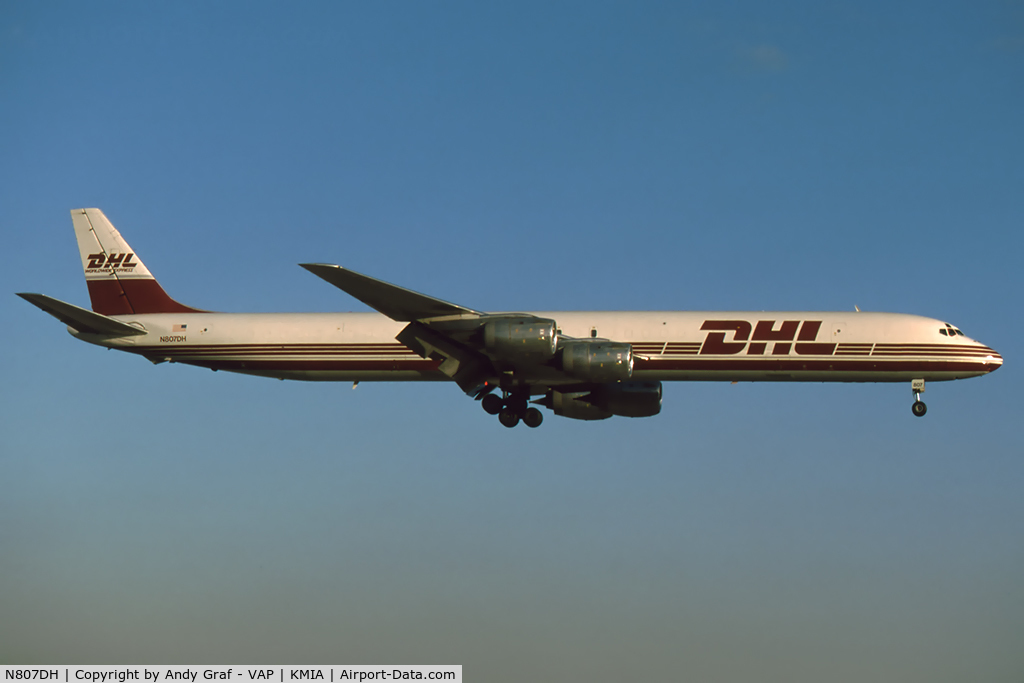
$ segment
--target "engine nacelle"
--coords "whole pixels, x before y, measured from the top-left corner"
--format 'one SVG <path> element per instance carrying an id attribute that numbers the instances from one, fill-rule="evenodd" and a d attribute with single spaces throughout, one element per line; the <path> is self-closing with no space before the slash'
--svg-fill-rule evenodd
<path id="1" fill-rule="evenodd" d="M 572 342 L 564 346 L 561 357 L 563 370 L 576 378 L 592 382 L 615 382 L 631 378 L 633 367 L 633 357 L 631 345 L 625 343 L 603 342 Z"/>
<path id="2" fill-rule="evenodd" d="M 550 408 L 557 415 L 580 420 L 600 420 L 612 417 L 612 412 L 593 404 L 584 398 L 590 396 L 592 392 L 560 392 L 553 389 L 545 399 L 543 404 Z"/>
<path id="3" fill-rule="evenodd" d="M 659 414 L 661 409 L 662 391 L 661 382 L 622 382 L 604 386 L 591 400 L 615 415 L 630 417 L 647 417 Z"/>
<path id="4" fill-rule="evenodd" d="M 515 361 L 542 362 L 553 358 L 557 350 L 558 332 L 555 320 L 524 317 L 522 318 L 502 318 L 488 322 L 484 326 L 484 346 L 487 351 L 500 358 Z"/>
<path id="5" fill-rule="evenodd" d="M 574 392 L 562 392 L 553 390 L 541 401 L 542 405 L 551 408 L 556 415 L 582 420 L 597 420 L 606 419 L 614 415 L 629 417 L 646 417 L 656 415 L 661 411 L 662 386 L 660 382 L 621 382 L 606 385 L 590 391 Z"/>

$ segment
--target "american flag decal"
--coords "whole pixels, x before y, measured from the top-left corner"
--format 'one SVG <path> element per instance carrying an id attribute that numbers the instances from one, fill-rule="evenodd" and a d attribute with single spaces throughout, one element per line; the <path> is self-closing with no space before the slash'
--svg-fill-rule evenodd
<path id="1" fill-rule="evenodd" d="M 172 328 L 172 332 L 185 332 L 188 325 L 184 324 L 175 324 Z"/>

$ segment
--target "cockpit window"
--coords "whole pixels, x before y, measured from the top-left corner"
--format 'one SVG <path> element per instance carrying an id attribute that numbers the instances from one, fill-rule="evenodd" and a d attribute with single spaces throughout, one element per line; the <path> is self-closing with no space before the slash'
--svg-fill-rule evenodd
<path id="1" fill-rule="evenodd" d="M 948 336 L 946 328 L 940 328 L 939 333 L 944 336 Z"/>

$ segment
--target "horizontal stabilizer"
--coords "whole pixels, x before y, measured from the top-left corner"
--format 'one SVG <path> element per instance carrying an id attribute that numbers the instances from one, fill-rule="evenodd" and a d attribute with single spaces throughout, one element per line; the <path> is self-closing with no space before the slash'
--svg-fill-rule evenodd
<path id="1" fill-rule="evenodd" d="M 80 332 L 112 336 L 124 336 L 145 335 L 145 331 L 101 314 L 90 311 L 45 295 L 32 293 L 18 293 L 17 295 L 71 327 Z"/>
<path id="2" fill-rule="evenodd" d="M 422 294 L 331 264 L 299 264 L 304 268 L 369 306 L 396 321 L 409 322 L 447 316 L 467 315 L 472 316 L 482 316 L 480 312 Z"/>

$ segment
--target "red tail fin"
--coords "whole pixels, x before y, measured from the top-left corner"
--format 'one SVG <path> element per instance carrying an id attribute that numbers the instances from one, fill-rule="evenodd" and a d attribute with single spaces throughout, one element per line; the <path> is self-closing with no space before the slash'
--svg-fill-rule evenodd
<path id="1" fill-rule="evenodd" d="M 99 208 L 76 209 L 71 212 L 93 310 L 104 315 L 117 315 L 151 313 L 196 313 L 204 311 L 186 306 L 172 299 L 164 290 Z"/>

